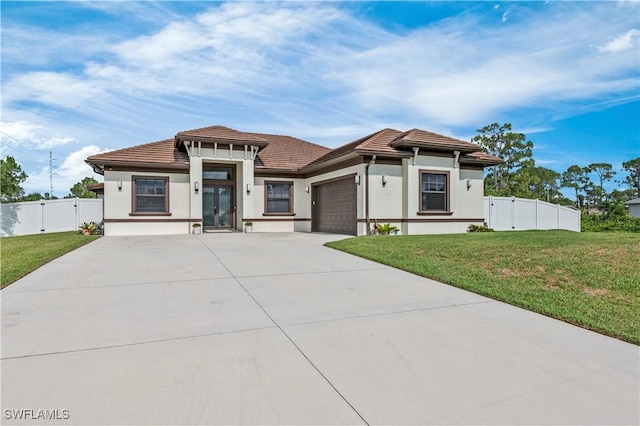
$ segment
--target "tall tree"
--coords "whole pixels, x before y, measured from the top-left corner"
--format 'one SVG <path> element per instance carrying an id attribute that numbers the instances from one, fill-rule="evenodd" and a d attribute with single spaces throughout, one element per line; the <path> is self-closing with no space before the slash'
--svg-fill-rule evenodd
<path id="1" fill-rule="evenodd" d="M 84 177 L 81 181 L 74 184 L 72 188 L 70 188 L 70 194 L 66 197 L 70 198 L 74 197 L 83 198 L 96 198 L 97 196 L 96 194 L 88 189 L 87 186 L 99 183 L 94 178 L 90 177 Z"/>
<path id="2" fill-rule="evenodd" d="M 603 186 L 605 181 L 612 179 L 616 172 L 613 169 L 612 165 L 607 163 L 593 163 L 587 166 L 588 171 L 597 175 L 599 181 L 598 194 L 596 198 L 597 199 L 598 207 L 602 205 L 603 198 L 605 197 L 606 193 Z"/>
<path id="3" fill-rule="evenodd" d="M 526 141 L 526 136 L 522 133 L 518 133 L 512 132 L 512 127 L 510 123 L 501 124 L 493 123 L 478 130 L 478 134 L 472 138 L 472 142 L 479 144 L 486 152 L 502 159 L 504 163 L 493 167 L 490 173 L 491 188 L 494 192 L 509 191 L 510 187 L 510 180 L 513 175 L 519 168 L 529 166 L 534 167 L 534 162 L 532 156 L 533 143 L 530 141 Z"/>
<path id="4" fill-rule="evenodd" d="M 633 159 L 622 163 L 623 171 L 628 172 L 628 176 L 625 179 L 625 181 L 634 192 L 636 197 L 640 197 L 640 157 Z"/>
<path id="5" fill-rule="evenodd" d="M 577 165 L 571 165 L 561 176 L 561 187 L 570 188 L 575 189 L 576 206 L 581 209 L 582 205 L 581 199 L 584 200 L 584 196 L 580 197 L 580 192 L 585 190 L 590 181 L 587 170 Z"/>
<path id="6" fill-rule="evenodd" d="M 25 181 L 28 176 L 12 156 L 7 156 L 6 159 L 0 159 L 0 201 L 5 202 L 12 202 L 17 200 L 24 195 L 24 190 L 20 185 Z"/>
<path id="7" fill-rule="evenodd" d="M 542 167 L 522 167 L 512 176 L 512 195 L 519 197 L 544 200 L 550 202 L 564 201 L 565 199 L 560 192 L 560 186 L 559 184 L 560 174 L 552 170 Z"/>

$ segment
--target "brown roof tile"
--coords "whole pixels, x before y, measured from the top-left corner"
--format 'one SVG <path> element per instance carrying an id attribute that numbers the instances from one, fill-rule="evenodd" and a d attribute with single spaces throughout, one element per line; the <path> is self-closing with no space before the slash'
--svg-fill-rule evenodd
<path id="1" fill-rule="evenodd" d="M 255 167 L 263 168 L 296 170 L 317 159 L 331 150 L 328 148 L 289 136 L 253 133 L 248 134 L 266 140 L 269 144 L 258 152 Z"/>
<path id="2" fill-rule="evenodd" d="M 504 163 L 502 159 L 484 152 L 479 151 L 479 152 L 468 153 L 460 157 L 460 161 L 464 163 L 477 163 L 489 165 L 498 164 Z"/>
<path id="3" fill-rule="evenodd" d="M 263 146 L 256 157 L 255 168 L 288 170 L 293 171 L 318 165 L 345 155 L 370 154 L 406 155 L 411 153 L 406 148 L 416 146 L 426 148 L 446 150 L 459 150 L 466 153 L 459 158 L 461 162 L 480 164 L 499 164 L 503 160 L 480 151 L 480 147 L 474 144 L 419 129 L 403 132 L 394 129 L 386 128 L 332 150 L 328 148 L 289 136 L 242 132 L 221 126 L 212 126 L 204 128 L 180 132 L 174 138 L 95 155 L 88 158 L 87 163 L 94 165 L 100 165 L 114 163 L 141 163 L 161 166 L 187 168 L 189 160 L 187 153 L 175 147 L 175 142 L 181 140 L 199 140 L 217 140 L 246 142 Z"/>
<path id="4" fill-rule="evenodd" d="M 133 163 L 150 163 L 156 165 L 184 165 L 189 162 L 187 153 L 174 148 L 174 139 L 168 139 L 160 141 L 112 151 L 87 157 L 87 162 L 93 164 L 116 163 L 120 162 Z"/>
<path id="5" fill-rule="evenodd" d="M 398 137 L 396 140 L 391 143 L 391 146 L 398 147 L 406 147 L 417 146 L 426 148 L 459 150 L 471 152 L 476 151 L 480 149 L 478 145 L 431 132 L 418 129 L 412 129 Z"/>
<path id="6" fill-rule="evenodd" d="M 200 140 L 204 139 L 232 141 L 251 142 L 264 144 L 267 141 L 263 138 L 254 134 L 239 131 L 222 126 L 217 125 L 179 132 L 176 136 L 176 140 Z"/>
<path id="7" fill-rule="evenodd" d="M 368 151 L 377 153 L 382 152 L 397 153 L 401 151 L 389 146 L 389 144 L 393 139 L 403 132 L 393 129 L 386 128 L 341 146 L 330 151 L 310 164 L 317 164 L 331 160 L 345 154 L 356 151 Z"/>

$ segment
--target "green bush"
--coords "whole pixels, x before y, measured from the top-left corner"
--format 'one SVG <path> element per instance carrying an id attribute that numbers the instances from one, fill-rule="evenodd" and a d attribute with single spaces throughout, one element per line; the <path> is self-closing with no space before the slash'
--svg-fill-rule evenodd
<path id="1" fill-rule="evenodd" d="M 627 214 L 621 215 L 596 214 L 592 215 L 583 214 L 581 218 L 581 231 L 586 232 L 636 232 L 640 233 L 640 218 L 634 218 Z"/>
<path id="2" fill-rule="evenodd" d="M 376 229 L 378 234 L 381 235 L 387 235 L 396 234 L 400 230 L 395 226 L 393 226 L 388 223 L 384 224 L 376 224 Z"/>
<path id="3" fill-rule="evenodd" d="M 472 225 L 469 225 L 467 233 L 468 232 L 494 232 L 494 229 L 491 228 L 486 225 L 476 225 L 470 224 Z"/>

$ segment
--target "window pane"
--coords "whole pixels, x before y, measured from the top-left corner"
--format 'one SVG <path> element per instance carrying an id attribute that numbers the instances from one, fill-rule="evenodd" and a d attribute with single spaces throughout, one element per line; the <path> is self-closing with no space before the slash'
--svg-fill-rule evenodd
<path id="1" fill-rule="evenodd" d="M 422 211 L 434 210 L 438 210 L 445 211 L 446 209 L 446 195 L 443 193 L 422 193 Z"/>
<path id="2" fill-rule="evenodd" d="M 429 211 L 433 210 L 438 211 L 446 211 L 447 207 L 446 203 L 447 197 L 447 176 L 443 174 L 421 173 L 421 211 Z"/>
<path id="3" fill-rule="evenodd" d="M 291 213 L 291 206 L 290 202 L 291 198 L 291 184 L 285 183 L 267 183 L 267 196 L 266 213 Z"/>
<path id="4" fill-rule="evenodd" d="M 166 180 L 164 179 L 135 179 L 136 194 L 135 201 L 135 212 L 165 212 Z"/>
<path id="5" fill-rule="evenodd" d="M 233 169 L 229 167 L 211 166 L 204 166 L 203 173 L 203 179 L 224 180 L 232 180 L 233 178 L 232 171 Z"/>

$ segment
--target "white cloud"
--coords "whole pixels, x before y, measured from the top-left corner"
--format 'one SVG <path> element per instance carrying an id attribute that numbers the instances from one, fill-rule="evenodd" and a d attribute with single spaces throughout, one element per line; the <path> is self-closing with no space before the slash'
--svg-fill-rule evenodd
<path id="1" fill-rule="evenodd" d="M 0 130 L 4 133 L 0 135 L 3 142 L 6 140 L 12 145 L 26 145 L 38 149 L 47 149 L 68 144 L 77 141 L 73 138 L 49 133 L 43 126 L 19 120 L 12 122 L 0 122 Z"/>
<path id="2" fill-rule="evenodd" d="M 640 31 L 636 29 L 632 29 L 612 39 L 607 43 L 597 48 L 601 51 L 614 53 L 619 52 L 630 49 L 634 47 L 637 49 L 637 42 L 640 37 Z"/>
<path id="3" fill-rule="evenodd" d="M 76 182 L 87 176 L 91 176 L 94 175 L 92 168 L 88 164 L 84 163 L 87 157 L 98 154 L 105 151 L 100 149 L 97 145 L 90 145 L 82 148 L 69 154 L 60 166 L 58 170 L 59 175 L 68 182 Z"/>
<path id="4" fill-rule="evenodd" d="M 488 122 L 502 120 L 506 111 L 565 111 L 575 115 L 578 108 L 632 96 L 638 92 L 638 53 L 629 47 L 609 56 L 602 41 L 617 33 L 620 46 L 637 43 L 637 34 L 628 31 L 637 26 L 637 15 L 605 2 L 589 4 L 553 2 L 541 8 L 524 3 L 510 4 L 507 23 L 494 25 L 506 9 L 497 4 L 490 18 L 470 11 L 397 34 L 352 12 L 356 8 L 337 3 L 204 3 L 193 7 L 201 12 L 187 16 L 163 12 L 164 5 L 147 3 L 86 3 L 81 4 L 127 18 L 127 25 L 112 33 L 98 26 L 85 34 L 33 28 L 18 32 L 18 25 L 3 28 L 3 66 L 2 117 L 9 123 L 25 122 L 13 130 L 24 132 L 20 140 L 40 141 L 39 147 L 59 147 L 54 154 L 68 164 L 58 172 L 82 179 L 83 161 L 70 161 L 70 141 L 83 145 L 124 147 L 169 137 L 181 130 L 219 123 L 239 129 L 289 134 L 333 147 L 384 127 L 406 128 L 419 127 L 450 135 L 467 135 Z M 530 120 L 521 125 L 533 128 L 549 127 L 545 121 Z M 131 26 L 140 13 L 144 34 Z M 24 54 L 30 44 L 41 61 Z M 147 19 L 147 11 L 158 17 L 156 25 Z M 9 53 L 9 66 L 5 68 L 5 53 Z"/>

